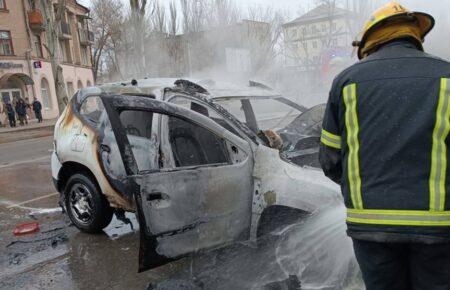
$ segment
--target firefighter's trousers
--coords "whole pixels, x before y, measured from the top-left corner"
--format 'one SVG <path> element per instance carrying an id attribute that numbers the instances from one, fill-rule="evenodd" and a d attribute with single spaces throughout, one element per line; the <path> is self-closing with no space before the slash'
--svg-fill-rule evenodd
<path id="1" fill-rule="evenodd" d="M 432 245 L 416 243 L 382 243 L 365 241 L 353 239 L 355 253 L 362 272 L 363 277 L 367 290 L 450 290 L 450 244 L 432 244 Z"/>

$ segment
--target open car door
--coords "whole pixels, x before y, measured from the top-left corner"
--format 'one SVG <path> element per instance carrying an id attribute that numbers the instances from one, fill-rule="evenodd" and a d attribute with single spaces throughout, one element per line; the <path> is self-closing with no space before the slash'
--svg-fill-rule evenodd
<path id="1" fill-rule="evenodd" d="M 248 239 L 250 232 L 252 199 L 253 193 L 253 157 L 250 145 L 245 141 L 206 116 L 179 106 L 148 98 L 135 96 L 101 96 L 117 143 L 127 176 L 121 181 L 123 190 L 134 195 L 140 226 L 140 237 L 139 272 L 151 269 L 200 250 L 216 247 L 241 239 Z"/>

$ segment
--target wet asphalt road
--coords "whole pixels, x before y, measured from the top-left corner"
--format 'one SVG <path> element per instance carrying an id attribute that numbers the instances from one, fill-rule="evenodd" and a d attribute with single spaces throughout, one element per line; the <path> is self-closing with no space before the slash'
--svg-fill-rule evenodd
<path id="1" fill-rule="evenodd" d="M 51 181 L 50 157 L 52 146 L 52 136 L 9 143 L 0 144 L 0 289 L 145 289 L 149 282 L 160 281 L 175 269 L 174 265 L 141 274 L 137 274 L 138 240 L 138 233 L 132 233 L 114 240 L 105 234 L 89 235 L 81 233 L 68 223 L 67 219 L 61 213 L 57 203 L 58 197 Z M 16 237 L 11 233 L 17 224 L 38 221 L 40 225 L 40 233 L 20 237 Z"/>
<path id="2" fill-rule="evenodd" d="M 120 222 L 109 227 L 124 234 L 115 239 L 105 234 L 89 235 L 80 232 L 70 224 L 57 205 L 58 197 L 51 181 L 50 156 L 52 145 L 52 136 L 10 143 L 0 144 L 0 289 L 146 289 L 152 283 L 150 289 L 298 289 L 298 282 L 281 269 L 276 256 L 277 248 L 270 245 L 259 250 L 250 244 L 238 243 L 220 250 L 212 251 L 183 259 L 144 273 L 137 274 L 139 237 L 137 232 L 132 232 L 127 225 L 120 227 Z M 40 223 L 40 232 L 26 236 L 16 237 L 11 233 L 17 224 L 36 221 Z M 347 289 L 363 289 L 358 285 Z M 343 289 L 326 287 L 316 289 Z"/>

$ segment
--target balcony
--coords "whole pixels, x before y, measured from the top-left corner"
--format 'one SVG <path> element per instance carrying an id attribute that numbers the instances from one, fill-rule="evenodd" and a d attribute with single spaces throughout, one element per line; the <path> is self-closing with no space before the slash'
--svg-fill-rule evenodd
<path id="1" fill-rule="evenodd" d="M 67 22 L 63 21 L 62 20 L 59 27 L 58 36 L 61 39 L 71 39 L 71 33 L 70 26 Z"/>
<path id="2" fill-rule="evenodd" d="M 91 31 L 85 29 L 79 28 L 78 30 L 79 34 L 80 44 L 86 46 L 92 45 L 94 41 L 94 33 Z"/>
<path id="3" fill-rule="evenodd" d="M 35 9 L 28 12 L 28 18 L 30 29 L 36 32 L 40 33 L 46 30 L 45 28 L 44 21 L 41 11 L 37 9 Z"/>

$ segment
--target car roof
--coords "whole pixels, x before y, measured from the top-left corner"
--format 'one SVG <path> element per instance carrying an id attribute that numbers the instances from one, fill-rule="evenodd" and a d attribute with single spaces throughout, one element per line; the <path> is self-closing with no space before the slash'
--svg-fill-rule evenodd
<path id="1" fill-rule="evenodd" d="M 109 83 L 83 89 L 78 93 L 78 101 L 81 102 L 89 95 L 104 93 L 121 94 L 152 95 L 158 99 L 162 99 L 162 92 L 167 89 L 171 89 L 179 91 L 184 91 L 188 93 L 200 93 L 214 100 L 219 99 L 246 98 L 270 98 L 281 97 L 281 95 L 269 87 L 259 82 L 250 81 L 246 84 L 237 84 L 226 82 L 222 82 L 209 79 L 205 80 L 185 79 L 167 78 L 147 78 L 143 79 L 133 80 L 125 82 Z"/>

